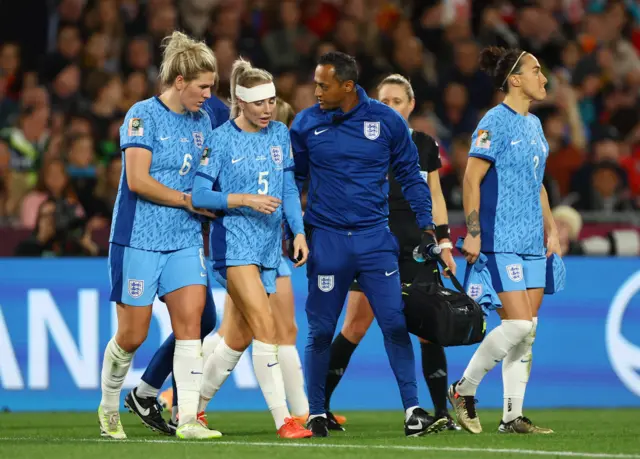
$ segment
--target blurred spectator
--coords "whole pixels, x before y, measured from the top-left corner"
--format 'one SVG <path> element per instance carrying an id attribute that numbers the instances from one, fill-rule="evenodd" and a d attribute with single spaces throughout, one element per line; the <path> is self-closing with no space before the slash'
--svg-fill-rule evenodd
<path id="1" fill-rule="evenodd" d="M 26 257 L 80 256 L 105 256 L 107 252 L 98 246 L 92 238 L 92 233 L 100 223 L 96 220 L 90 221 L 85 225 L 82 220 L 76 220 L 60 202 L 50 198 L 44 201 L 37 210 L 37 219 L 33 234 L 26 240 L 20 243 L 16 249 L 15 256 Z"/>
<path id="2" fill-rule="evenodd" d="M 11 176 L 11 170 L 10 166 L 11 156 L 7 142 L 0 140 L 0 224 L 10 222 L 10 216 L 7 207 L 7 205 L 10 199 L 9 192 L 10 194 Z"/>
<path id="3" fill-rule="evenodd" d="M 640 7 L 633 0 L 503 0 L 499 1 L 437 0 L 54 0 L 31 17 L 34 27 L 25 32 L 5 19 L 0 47 L 0 225 L 19 221 L 21 208 L 31 209 L 30 228 L 35 225 L 39 206 L 48 196 L 41 183 L 35 191 L 36 176 L 52 170 L 53 182 L 61 182 L 77 204 L 90 219 L 75 239 L 88 241 L 86 235 L 108 223 L 121 171 L 119 130 L 125 112 L 136 102 L 157 94 L 160 88 L 157 78 L 162 39 L 177 29 L 184 29 L 208 43 L 216 55 L 219 71 L 215 91 L 222 101 L 229 100 L 229 75 L 233 61 L 240 55 L 273 73 L 279 96 L 298 112 L 316 103 L 313 75 L 318 56 L 337 49 L 355 55 L 360 67 L 360 83 L 374 98 L 376 85 L 384 76 L 397 71 L 410 79 L 416 92 L 416 109 L 409 125 L 433 136 L 440 144 L 443 164 L 442 181 L 450 210 L 462 210 L 461 185 L 472 131 L 486 110 L 502 101 L 505 94 L 492 88 L 490 78 L 478 69 L 478 52 L 486 45 L 518 46 L 536 55 L 548 80 L 546 100 L 531 107 L 540 120 L 550 148 L 544 181 L 552 204 L 560 202 L 576 206 L 587 226 L 599 217 L 625 223 L 638 214 L 617 212 L 640 207 Z M 590 253 L 633 253 L 633 243 L 594 242 Z M 617 231 L 605 240 L 628 240 Z M 12 2 L 4 2 L 14 11 L 24 11 Z M 31 191 L 25 206 L 21 199 Z"/>
<path id="4" fill-rule="evenodd" d="M 619 135 L 616 129 L 610 126 L 602 126 L 594 132 L 594 136 L 592 144 L 592 159 L 583 166 L 574 174 L 571 186 L 573 193 L 569 200 L 578 210 L 593 211 L 604 211 L 608 212 L 633 210 L 634 206 L 628 186 L 628 182 L 625 170 L 620 166 L 620 148 Z"/>
<path id="5" fill-rule="evenodd" d="M 301 24 L 301 14 L 297 0 L 282 0 L 279 5 L 278 26 L 263 38 L 263 45 L 271 67 L 276 71 L 283 69 L 294 68 L 298 65 L 300 61 L 309 57 L 316 38 L 305 28 Z"/>
<path id="6" fill-rule="evenodd" d="M 79 135 L 70 139 L 67 160 L 67 165 L 66 170 L 70 180 L 71 185 L 78 197 L 81 204 L 88 215 L 94 214 L 90 208 L 90 201 L 97 183 L 97 173 L 93 137 L 86 135 Z"/>
<path id="7" fill-rule="evenodd" d="M 576 210 L 569 206 L 561 205 L 552 209 L 552 214 L 557 227 L 562 256 L 569 255 L 580 255 L 584 254 L 582 247 L 578 241 L 583 223 L 582 218 Z"/>
<path id="8" fill-rule="evenodd" d="M 85 214 L 84 210 L 79 203 L 77 195 L 73 189 L 63 161 L 59 160 L 51 160 L 42 166 L 35 189 L 28 194 L 23 200 L 20 218 L 21 226 L 27 229 L 31 229 L 35 227 L 38 216 L 38 210 L 43 203 L 49 199 L 53 199 L 56 203 L 59 210 L 61 219 L 58 225 L 60 228 L 69 226 L 71 222 L 76 222 L 80 221 L 84 218 Z"/>
<path id="9" fill-rule="evenodd" d="M 111 221 L 115 201 L 118 192 L 122 169 L 122 157 L 119 155 L 111 158 L 106 167 L 105 173 L 99 182 L 94 194 L 96 199 L 94 211 L 94 215 L 100 215 Z"/>
<path id="10" fill-rule="evenodd" d="M 6 80 L 6 87 L 5 91 L 7 96 L 8 97 L 14 100 L 18 100 L 20 92 L 22 88 L 22 80 L 20 54 L 20 48 L 18 44 L 12 43 L 4 43 L 0 49 L 0 73 Z"/>
<path id="11" fill-rule="evenodd" d="M 8 144 L 11 157 L 11 182 L 9 186 L 9 201 L 7 205 L 7 212 L 11 215 L 15 215 L 17 211 L 22 198 L 36 182 L 37 170 L 43 153 L 49 139 L 49 135 L 47 127 L 50 111 L 47 105 L 39 108 L 27 107 L 20 114 L 17 126 L 4 129 L 0 131 L 0 138 Z"/>
<path id="12" fill-rule="evenodd" d="M 468 158 L 468 153 L 471 145 L 469 134 L 461 134 L 452 141 L 449 158 L 450 170 L 445 174 L 441 176 L 441 184 L 448 210 L 463 210 L 463 202 L 462 187 L 464 175 Z"/>
<path id="13" fill-rule="evenodd" d="M 476 109 L 469 104 L 469 100 L 467 88 L 461 84 L 456 82 L 450 82 L 444 89 L 444 93 L 442 98 L 442 102 L 437 104 L 435 112 L 440 122 L 442 128 L 439 133 L 439 137 L 446 146 L 449 146 L 451 139 L 463 133 L 473 132 L 476 127 L 479 120 L 479 115 Z"/>

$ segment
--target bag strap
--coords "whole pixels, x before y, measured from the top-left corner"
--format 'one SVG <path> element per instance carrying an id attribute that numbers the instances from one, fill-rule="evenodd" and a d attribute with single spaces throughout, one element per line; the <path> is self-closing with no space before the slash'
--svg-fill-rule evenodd
<path id="1" fill-rule="evenodd" d="M 431 263 L 427 262 L 422 263 L 412 283 L 418 284 L 423 283 L 428 283 L 432 278 L 432 274 L 429 267 Z M 443 267 L 443 269 L 448 275 L 455 288 L 461 293 L 467 294 L 466 293 L 463 286 L 451 271 L 439 254 L 434 261 L 435 261 Z M 436 269 L 437 271 L 437 264 Z"/>
<path id="2" fill-rule="evenodd" d="M 453 284 L 456 289 L 461 293 L 466 294 L 466 293 L 463 286 L 462 285 L 453 273 L 446 264 L 440 255 L 437 255 L 436 261 L 442 266 L 444 271 L 448 274 L 449 278 Z"/>

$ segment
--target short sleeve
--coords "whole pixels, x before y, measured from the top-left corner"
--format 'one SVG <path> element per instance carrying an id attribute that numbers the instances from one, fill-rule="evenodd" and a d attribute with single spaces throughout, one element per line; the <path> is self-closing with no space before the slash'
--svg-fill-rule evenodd
<path id="1" fill-rule="evenodd" d="M 501 134 L 500 124 L 495 111 L 490 111 L 483 117 L 478 126 L 471 139 L 471 147 L 469 156 L 483 159 L 493 163 L 496 161 L 503 140 Z"/>
<path id="2" fill-rule="evenodd" d="M 438 143 L 430 136 L 426 134 L 423 134 L 420 142 L 417 146 L 419 152 L 421 169 L 429 173 L 436 171 L 442 167 L 442 165 Z"/>
<path id="3" fill-rule="evenodd" d="M 284 171 L 294 171 L 295 167 L 293 151 L 291 142 L 291 138 L 289 134 L 289 130 L 283 125 L 283 130 L 281 136 L 281 143 L 283 150 L 283 161 Z"/>
<path id="4" fill-rule="evenodd" d="M 120 129 L 120 140 L 121 150 L 132 147 L 137 147 L 146 149 L 153 152 L 153 148 L 155 129 L 153 120 L 146 105 L 142 103 L 137 103 L 128 111 L 124 120 L 123 124 Z"/>

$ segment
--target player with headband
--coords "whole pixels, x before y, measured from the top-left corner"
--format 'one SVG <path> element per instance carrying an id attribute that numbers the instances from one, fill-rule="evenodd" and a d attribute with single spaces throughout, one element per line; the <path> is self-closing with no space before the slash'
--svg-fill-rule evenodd
<path id="1" fill-rule="evenodd" d="M 506 93 L 504 102 L 488 111 L 472 137 L 472 145 L 464 178 L 463 201 L 467 226 L 467 233 L 462 249 L 468 263 L 467 274 L 482 252 L 486 261 L 491 283 L 502 304 L 498 311 L 503 322 L 488 334 L 471 359 L 461 379 L 449 387 L 449 398 L 461 426 L 471 433 L 481 433 L 482 429 L 475 407 L 475 393 L 482 379 L 498 362 L 503 362 L 504 410 L 498 431 L 504 433 L 552 433 L 551 429 L 536 426 L 522 414 L 523 401 L 531 365 L 531 351 L 536 332 L 538 311 L 542 301 L 546 279 L 546 257 L 560 253 L 557 231 L 552 217 L 547 194 L 542 182 L 549 147 L 538 118 L 529 112 L 531 102 L 546 98 L 546 78 L 536 57 L 524 51 L 489 47 L 481 52 L 481 67 L 493 77 L 496 87 Z M 468 292 L 482 292 L 481 285 L 467 285 Z"/>
<path id="2" fill-rule="evenodd" d="M 233 301 L 225 312 L 225 320 L 229 324 L 223 337 L 205 363 L 199 410 L 201 413 L 234 368 L 244 350 L 253 342 L 252 358 L 255 374 L 276 425 L 277 435 L 282 438 L 303 438 L 311 436 L 311 432 L 298 424 L 290 414 L 287 407 L 282 370 L 278 360 L 278 350 L 274 316 L 269 303 L 269 294 L 275 293 L 277 269 L 281 262 L 282 214 L 294 233 L 294 253 L 299 267 L 306 263 L 308 250 L 305 238 L 299 194 L 295 184 L 289 134 L 286 125 L 271 120 L 276 104 L 276 94 L 272 75 L 261 69 L 253 68 L 249 62 L 239 59 L 233 65 L 231 79 L 232 109 L 230 120 L 211 134 L 206 143 L 208 149 L 199 166 L 194 184 L 194 206 L 220 212 L 211 225 L 211 260 L 216 278 L 227 290 Z"/>

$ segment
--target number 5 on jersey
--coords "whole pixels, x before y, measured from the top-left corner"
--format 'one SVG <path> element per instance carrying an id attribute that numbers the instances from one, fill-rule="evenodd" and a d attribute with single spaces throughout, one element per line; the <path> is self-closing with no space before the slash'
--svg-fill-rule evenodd
<path id="1" fill-rule="evenodd" d="M 258 194 L 265 195 L 268 193 L 269 188 L 269 184 L 267 179 L 269 172 L 267 171 L 262 171 L 264 172 L 259 172 L 258 183 L 259 188 L 258 189 Z"/>

